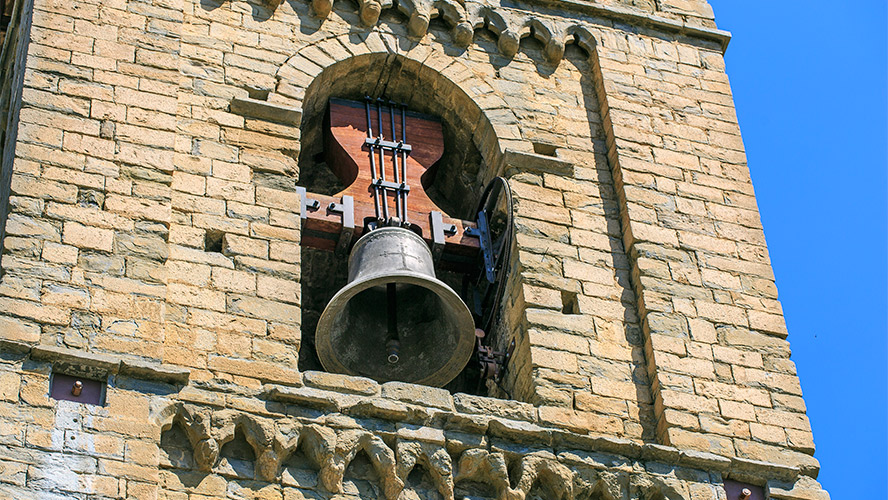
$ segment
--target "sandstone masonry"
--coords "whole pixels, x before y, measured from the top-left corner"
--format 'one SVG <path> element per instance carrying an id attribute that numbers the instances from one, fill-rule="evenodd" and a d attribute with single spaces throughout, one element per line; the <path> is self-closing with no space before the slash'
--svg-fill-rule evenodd
<path id="1" fill-rule="evenodd" d="M 725 499 L 725 479 L 761 486 L 773 500 L 829 499 L 816 480 L 819 468 L 753 192 L 722 55 L 731 35 L 717 28 L 705 0 L 460 2 L 452 0 L 355 1 L 19 0 L 3 45 L 2 126 L 0 328 L 0 498 L 265 499 L 337 498 L 656 499 Z M 322 117 L 329 97 L 384 96 L 443 119 L 446 146 L 433 195 L 456 216 L 468 216 L 484 185 L 495 176 L 507 177 L 515 199 L 513 248 L 498 337 L 517 344 L 505 381 L 484 396 L 298 369 L 305 324 L 311 324 L 326 271 L 303 250 L 297 184 L 319 176 Z M 107 382 L 104 406 L 50 399 L 52 374 L 69 374 Z"/>

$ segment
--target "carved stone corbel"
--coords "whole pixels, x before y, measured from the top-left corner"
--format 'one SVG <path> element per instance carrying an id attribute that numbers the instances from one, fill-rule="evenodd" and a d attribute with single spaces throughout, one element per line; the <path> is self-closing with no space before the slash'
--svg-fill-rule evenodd
<path id="1" fill-rule="evenodd" d="M 183 428 L 193 448 L 193 460 L 200 471 L 210 472 L 219 458 L 220 446 L 212 436 L 212 421 L 211 412 L 204 410 L 200 410 L 196 407 L 191 405 L 181 405 L 177 414 L 178 421 Z"/>
<path id="2" fill-rule="evenodd" d="M 492 453 L 485 449 L 468 449 L 462 453 L 458 461 L 456 472 L 454 478 L 454 483 L 464 480 L 468 480 L 488 484 L 492 486 L 501 500 L 507 499 L 510 491 L 508 468 L 503 454 L 496 452 Z"/>
<path id="3" fill-rule="evenodd" d="M 380 477 L 384 494 L 389 500 L 396 500 L 403 487 L 403 483 L 396 473 L 395 467 L 396 461 L 394 452 L 378 437 L 365 430 L 355 430 L 351 429 L 338 432 L 336 436 L 334 451 L 321 468 L 319 475 L 320 481 L 325 488 L 334 493 L 341 493 L 344 473 L 348 465 L 360 451 L 365 451 Z"/>
<path id="4" fill-rule="evenodd" d="M 445 500 L 452 500 L 454 496 L 454 488 L 452 459 L 443 446 L 436 444 L 411 441 L 399 441 L 397 445 L 397 473 L 402 482 L 406 483 L 407 477 L 417 464 L 423 465 L 429 472 L 438 490 Z"/>
<path id="5" fill-rule="evenodd" d="M 533 454 L 521 457 L 517 472 L 518 478 L 515 490 L 521 493 L 520 499 L 524 499 L 537 482 L 551 493 L 549 497 L 553 500 L 568 500 L 574 498 L 573 486 L 574 482 L 574 474 L 570 469 L 553 458 Z"/>

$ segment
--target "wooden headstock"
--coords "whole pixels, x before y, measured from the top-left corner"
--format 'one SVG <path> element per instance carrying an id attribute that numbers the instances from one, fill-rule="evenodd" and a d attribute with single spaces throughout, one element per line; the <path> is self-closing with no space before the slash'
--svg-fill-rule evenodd
<path id="1" fill-rule="evenodd" d="M 444 150 L 442 125 L 438 119 L 379 102 L 359 102 L 331 98 L 326 118 L 324 139 L 327 164 L 346 188 L 332 197 L 304 192 L 302 197 L 303 245 L 328 250 L 346 250 L 364 231 L 366 226 L 395 217 L 406 222 L 428 242 L 450 267 L 459 267 L 458 262 L 475 256 L 480 248 L 478 237 L 466 233 L 467 229 L 476 228 L 474 223 L 449 217 L 429 198 L 426 189 L 434 180 L 434 169 Z"/>

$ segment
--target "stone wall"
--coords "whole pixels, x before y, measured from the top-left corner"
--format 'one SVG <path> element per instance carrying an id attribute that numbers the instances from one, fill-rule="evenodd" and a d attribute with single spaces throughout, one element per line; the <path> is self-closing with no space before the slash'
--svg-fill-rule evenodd
<path id="1" fill-rule="evenodd" d="M 0 472 L 0 496 L 19 500 L 43 498 L 278 499 L 414 499 L 461 498 L 574 500 L 725 499 L 722 484 L 726 477 L 764 485 L 775 500 L 829 499 L 814 480 L 791 467 L 611 437 L 586 435 L 547 425 L 531 404 L 460 394 L 452 396 L 445 390 L 392 382 L 380 385 L 371 380 L 307 371 L 303 388 L 269 384 L 253 389 L 223 381 L 187 382 L 187 370 L 87 357 L 70 350 L 18 347 L 6 342 L 0 372 L 3 390 L 0 396 L 3 466 Z M 61 362 L 91 367 L 92 373 L 104 372 L 110 381 L 104 407 L 46 398 L 50 374 Z"/>
<path id="2" fill-rule="evenodd" d="M 721 477 L 745 477 L 762 485 L 775 478 L 817 492 L 813 443 L 783 324 L 722 57 L 729 35 L 714 28 L 709 5 L 701 1 L 511 4 L 420 2 L 303 3 L 35 0 L 17 126 L 4 152 L 11 177 L 0 285 L 0 336 L 11 350 L 4 360 L 2 438 L 15 465 L 7 484 L 47 491 L 77 491 L 81 478 L 60 486 L 46 470 L 63 463 L 106 490 L 86 494 L 143 498 L 123 487 L 172 488 L 169 498 L 207 493 L 177 485 L 172 478 L 194 468 L 218 475 L 228 496 L 241 495 L 237 481 L 264 480 L 275 496 L 301 497 L 280 475 L 280 456 L 298 449 L 299 428 L 315 426 L 330 439 L 307 459 L 320 472 L 319 491 L 333 493 L 353 451 L 336 448 L 342 429 L 354 429 L 370 459 L 382 496 L 396 498 L 417 459 L 398 445 L 399 425 L 428 427 L 434 439 L 404 438 L 406 450 L 447 449 L 447 459 L 422 459 L 432 488 L 449 498 L 445 463 L 459 464 L 465 451 L 501 455 L 509 469 L 484 496 L 519 499 L 539 486 L 544 498 L 716 498 Z M 486 181 L 503 174 L 514 191 L 516 236 L 499 336 L 501 345 L 515 339 L 517 350 L 495 400 L 361 380 L 298 370 L 302 320 L 303 276 L 296 181 L 317 165 L 320 118 L 328 97 L 384 96 L 443 119 L 448 147 L 434 196 L 465 218 Z M 111 383 L 107 407 L 92 409 L 46 399 L 49 366 L 62 358 L 60 369 L 105 358 Z M 83 412 L 106 427 L 74 427 L 100 441 L 132 438 L 156 453 L 163 442 L 169 449 L 131 473 L 102 462 L 127 463 L 125 446 L 105 457 L 93 448 L 66 447 L 64 412 Z M 613 481 L 571 472 L 573 450 L 615 452 L 628 466 L 594 465 Z M 473 446 L 454 444 L 441 434 L 453 429 L 473 435 Z M 174 451 L 183 433 L 202 459 Z M 523 448 L 496 448 L 482 436 L 525 443 Z M 492 416 L 522 422 L 501 436 Z M 258 471 L 245 477 L 234 463 L 252 458 Z M 286 422 L 297 442 L 275 442 Z M 260 465 L 271 451 L 278 456 L 273 472 Z M 468 469 L 500 466 L 466 457 Z M 650 471 L 680 480 L 668 488 Z M 110 422 L 131 415 L 132 430 Z M 144 377 L 165 379 L 166 385 L 135 381 Z"/>

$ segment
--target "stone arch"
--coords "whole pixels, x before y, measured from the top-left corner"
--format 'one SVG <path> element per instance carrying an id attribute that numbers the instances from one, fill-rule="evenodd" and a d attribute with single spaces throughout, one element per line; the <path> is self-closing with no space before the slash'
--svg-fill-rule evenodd
<path id="1" fill-rule="evenodd" d="M 300 184 L 313 192 L 333 194 L 341 187 L 328 168 L 316 162 L 315 158 L 322 150 L 322 121 L 329 97 L 341 97 L 361 100 L 364 96 L 383 97 L 406 104 L 412 110 L 440 117 L 444 125 L 445 153 L 435 169 L 424 178 L 435 178 L 429 193 L 433 200 L 449 215 L 465 219 L 475 219 L 474 209 L 483 188 L 496 173 L 505 148 L 530 149 L 531 145 L 522 141 L 517 117 L 490 83 L 470 69 L 464 62 L 445 53 L 435 44 L 419 45 L 410 51 L 399 51 L 396 37 L 372 33 L 356 43 L 355 34 L 325 39 L 294 54 L 278 71 L 278 93 L 302 108 L 300 167 Z M 304 249 L 302 255 L 303 316 L 299 368 L 304 371 L 322 369 L 314 354 L 313 341 L 316 324 L 321 312 L 337 289 L 345 284 L 345 268 L 343 261 L 323 252 Z M 312 271 L 326 269 L 323 279 L 311 277 Z M 358 55 L 343 55 L 345 49 Z"/>
<path id="2" fill-rule="evenodd" d="M 570 44 L 574 44 L 582 49 L 590 59 L 597 57 L 597 40 L 595 35 L 583 25 L 576 24 L 569 27 L 565 30 L 563 40 L 565 45 Z"/>
<path id="3" fill-rule="evenodd" d="M 536 455 L 528 455 L 521 458 L 515 476 L 515 483 L 514 490 L 520 492 L 525 496 L 539 488 L 546 492 L 553 500 L 569 500 L 574 498 L 574 473 L 567 467 L 551 457 Z"/>
<path id="4" fill-rule="evenodd" d="M 397 446 L 398 459 L 397 464 L 397 472 L 402 481 L 406 484 L 409 476 L 415 467 L 423 467 L 444 499 L 452 498 L 454 494 L 454 488 L 452 460 L 446 449 L 441 445 L 417 442 L 399 442 Z"/>
<path id="5" fill-rule="evenodd" d="M 483 483 L 495 491 L 498 497 L 504 497 L 510 490 L 510 482 L 508 472 L 508 468 L 504 454 L 499 452 L 492 453 L 485 449 L 468 449 L 463 452 L 459 458 L 453 480 L 456 488 L 461 482 L 470 482 Z"/>
<path id="6" fill-rule="evenodd" d="M 630 487 L 633 498 L 638 498 L 641 500 L 684 500 L 689 497 L 686 485 L 679 479 L 672 477 L 664 477 L 653 475 L 633 476 L 633 483 Z"/>
<path id="7" fill-rule="evenodd" d="M 174 402 L 152 413 L 152 420 L 158 431 L 158 443 L 162 433 L 168 430 L 175 424 L 180 425 L 185 432 L 192 448 L 194 464 L 200 471 L 209 472 L 219 459 L 220 445 L 212 435 L 212 419 L 210 411 L 203 411 L 196 407 L 179 402 Z"/>
<path id="8" fill-rule="evenodd" d="M 557 65 L 561 60 L 564 54 L 564 44 L 563 36 L 559 34 L 557 30 L 543 22 L 539 18 L 531 17 L 525 20 L 523 24 L 518 30 L 517 34 L 520 40 L 529 36 L 539 41 L 544 47 L 543 51 L 547 61 L 552 64 Z"/>
<path id="9" fill-rule="evenodd" d="M 557 65 L 564 40 L 551 37 L 552 33 L 557 32 L 558 21 L 549 16 L 507 8 L 501 6 L 475 2 L 459 2 L 452 0 L 403 0 L 396 2 L 389 0 L 354 0 L 363 28 L 373 28 L 379 21 L 382 10 L 393 9 L 405 17 L 408 35 L 414 38 L 421 38 L 428 33 L 431 19 L 440 18 L 450 27 L 453 44 L 458 47 L 465 48 L 471 43 L 474 29 L 487 28 L 498 37 L 498 49 L 507 58 L 513 57 L 517 52 L 520 39 L 528 35 L 526 30 L 532 23 L 537 25 L 543 39 L 540 41 L 546 46 L 545 55 L 551 64 Z M 312 7 L 315 14 L 322 18 L 328 17 L 333 5 L 333 0 L 312 0 Z"/>
<path id="10" fill-rule="evenodd" d="M 252 450 L 255 458 L 254 467 L 255 477 L 268 481 L 274 481 L 277 475 L 279 463 L 277 452 L 273 446 L 274 432 L 274 424 L 271 420 L 260 419 L 250 415 L 230 410 L 217 411 L 213 416 L 213 430 L 220 452 L 220 459 L 222 455 L 223 447 L 237 436 L 238 430 L 242 433 L 247 443 Z"/>
<path id="11" fill-rule="evenodd" d="M 624 473 L 620 473 L 583 467 L 575 467 L 574 486 L 575 500 L 623 500 L 628 493 L 628 475 Z"/>
<path id="12" fill-rule="evenodd" d="M 495 166 L 505 148 L 526 150 L 521 141 L 519 121 L 502 98 L 497 96 L 492 85 L 467 67 L 461 60 L 445 53 L 440 47 L 420 44 L 406 51 L 400 50 L 395 36 L 374 32 L 365 34 L 351 33 L 325 39 L 303 48 L 280 67 L 276 75 L 278 82 L 276 92 L 300 105 L 303 111 L 301 163 L 320 150 L 319 124 L 329 96 L 361 98 L 365 95 L 377 96 L 387 92 L 387 97 L 407 104 L 411 109 L 441 117 L 447 127 L 460 130 L 450 134 L 460 145 L 466 144 L 477 150 L 484 162 Z M 423 85 L 425 93 L 407 94 L 407 87 L 397 88 L 399 84 Z M 444 158 L 441 162 L 457 164 L 462 158 L 451 160 Z"/>
<path id="13" fill-rule="evenodd" d="M 340 494 L 343 490 L 343 480 L 345 472 L 349 464 L 359 452 L 364 451 L 380 477 L 382 490 L 386 498 L 393 500 L 397 498 L 403 488 L 403 483 L 396 473 L 396 459 L 395 454 L 380 438 L 367 431 L 359 429 L 337 431 L 332 453 L 326 456 L 319 477 L 321 484 L 329 491 Z"/>

